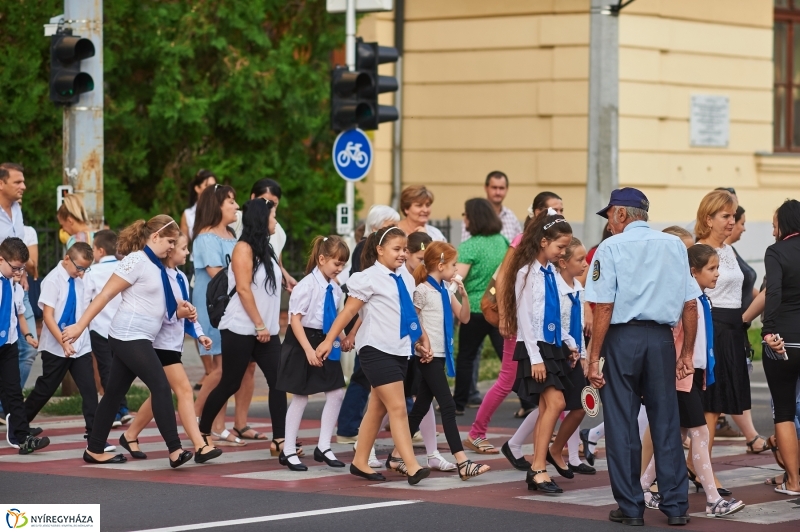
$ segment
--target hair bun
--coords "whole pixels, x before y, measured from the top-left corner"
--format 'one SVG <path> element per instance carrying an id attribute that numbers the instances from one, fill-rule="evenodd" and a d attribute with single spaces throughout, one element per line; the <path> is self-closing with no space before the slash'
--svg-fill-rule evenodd
<path id="1" fill-rule="evenodd" d="M 559 214 L 556 210 L 551 207 L 548 207 L 547 212 L 548 215 L 550 216 Z"/>

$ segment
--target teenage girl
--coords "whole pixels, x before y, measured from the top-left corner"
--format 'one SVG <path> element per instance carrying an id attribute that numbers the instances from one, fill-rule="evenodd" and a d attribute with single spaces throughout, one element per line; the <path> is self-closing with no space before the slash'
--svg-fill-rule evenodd
<path id="1" fill-rule="evenodd" d="M 553 263 L 562 256 L 572 240 L 572 229 L 565 219 L 551 209 L 539 213 L 527 227 L 510 263 L 501 286 L 503 293 L 500 299 L 509 331 L 516 333 L 518 339 L 513 358 L 518 361 L 519 396 L 539 402 L 539 417 L 534 430 L 534 461 L 527 473 L 526 481 L 529 490 L 538 490 L 548 493 L 563 493 L 562 489 L 546 473 L 546 459 L 551 436 L 557 420 L 565 406 L 564 391 L 571 387 L 569 376 L 573 364 L 578 358 L 578 347 L 561 322 L 560 300 Z M 570 355 L 566 356 L 562 346 L 563 341 L 569 346 Z"/>
<path id="2" fill-rule="evenodd" d="M 465 480 L 489 471 L 490 466 L 471 462 L 465 454 L 456 422 L 455 405 L 447 379 L 455 376 L 455 365 L 453 355 L 453 313 L 462 324 L 470 320 L 470 308 L 463 282 L 456 275 L 457 251 L 451 244 L 433 241 L 424 251 L 423 261 L 417 266 L 414 275 L 417 286 L 414 292 L 413 300 L 419 314 L 421 323 L 431 342 L 431 352 L 426 357 L 414 356 L 415 370 L 421 378 L 414 405 L 409 415 L 409 429 L 412 434 L 416 432 L 424 416 L 428 415 L 434 396 L 440 407 L 443 427 L 450 449 L 457 461 L 458 472 L 461 479 Z M 462 298 L 463 306 L 449 289 L 450 282 L 455 284 Z"/>
<path id="3" fill-rule="evenodd" d="M 338 236 L 318 237 L 313 241 L 305 277 L 293 288 L 289 302 L 289 317 L 290 325 L 283 343 L 277 385 L 279 390 L 293 394 L 292 401 L 286 413 L 286 436 L 284 448 L 296 449 L 297 435 L 309 395 L 324 392 L 327 400 L 322 412 L 319 440 L 313 456 L 316 462 L 324 462 L 331 467 L 345 467 L 344 463 L 336 459 L 330 447 L 331 439 L 344 396 L 345 383 L 340 360 L 341 350 L 350 351 L 343 334 L 331 355 L 324 360 L 317 357 L 315 349 L 322 341 L 336 318 L 338 305 L 342 297 L 342 290 L 334 280 L 342 271 L 350 256 L 346 243 Z M 293 471 L 304 471 L 308 469 L 300 460 L 296 452 L 286 455 L 282 451 L 279 456 L 279 462 Z"/>
<path id="4" fill-rule="evenodd" d="M 325 339 L 317 348 L 316 355 L 323 360 L 328 357 L 337 338 L 360 310 L 362 322 L 355 339 L 362 368 L 372 388 L 367 410 L 359 430 L 359 444 L 350 468 L 351 474 L 370 480 L 386 480 L 383 475 L 374 471 L 368 464 L 369 454 L 378 432 L 384 414 L 389 413 L 392 435 L 400 457 L 391 459 L 392 469 L 407 476 L 408 484 L 415 485 L 430 474 L 430 469 L 421 467 L 415 458 L 409 430 L 403 383 L 407 372 L 407 359 L 418 349 L 425 357 L 431 352 L 427 335 L 420 325 L 411 297 L 414 285 L 403 278 L 399 270 L 403 267 L 407 242 L 406 234 L 396 227 L 389 227 L 370 234 L 364 247 L 362 264 L 371 266 L 348 279 L 349 297 L 343 310 L 336 319 Z"/>
<path id="5" fill-rule="evenodd" d="M 160 432 L 168 447 L 170 466 L 176 468 L 192 458 L 193 453 L 182 449 L 175 419 L 169 382 L 153 347 L 153 341 L 160 330 L 165 315 L 191 319 L 197 313 L 189 302 L 184 301 L 179 305 L 172 290 L 166 269 L 161 261 L 174 248 L 180 231 L 172 217 L 159 214 L 148 221 L 138 220 L 119 233 L 118 252 L 126 257 L 121 261 L 101 292 L 97 295 L 76 324 L 68 326 L 62 331 L 62 342 L 74 342 L 108 303 L 121 293 L 122 300 L 109 328 L 109 343 L 113 356 L 107 387 L 96 411 L 94 426 L 83 460 L 94 464 L 112 464 L 125 462 L 126 458 L 121 454 L 115 456 L 103 451 L 122 398 L 138 376 L 150 390 L 154 416 Z"/>
<path id="6" fill-rule="evenodd" d="M 697 489 L 703 488 L 707 497 L 706 512 L 708 517 L 724 517 L 737 512 L 745 507 L 744 503 L 733 498 L 726 500 L 721 497 L 716 486 L 709 453 L 709 433 L 704 412 L 702 393 L 705 386 L 715 383 L 714 336 L 710 299 L 704 294 L 697 298 L 698 314 L 698 325 L 693 358 L 694 374 L 678 380 L 676 384 L 680 418 L 681 436 L 684 441 L 688 434 L 691 439 L 690 452 L 697 470 L 696 477 L 691 475 Z M 718 254 L 714 248 L 705 244 L 697 244 L 688 249 L 690 269 L 693 276 L 704 293 L 706 289 L 714 289 L 720 274 Z M 655 480 L 655 456 L 640 479 L 647 508 L 658 509 L 660 501 L 659 493 L 650 493 L 650 488 Z M 680 348 L 676 348 L 676 356 L 680 358 Z"/>
<path id="7" fill-rule="evenodd" d="M 153 346 L 166 375 L 168 381 L 177 398 L 180 418 L 186 432 L 195 447 L 195 462 L 203 463 L 221 455 L 222 450 L 205 443 L 200 433 L 194 411 L 194 398 L 191 384 L 181 362 L 181 356 L 184 343 L 184 335 L 188 334 L 206 347 L 210 347 L 211 339 L 205 335 L 199 323 L 176 317 L 168 318 L 165 313 L 161 329 L 153 342 Z M 176 267 L 184 265 L 189 254 L 187 236 L 180 233 L 175 246 L 162 261 L 167 270 L 174 297 L 179 301 L 189 301 L 188 278 Z M 138 437 L 141 432 L 153 418 L 151 399 L 149 396 L 139 409 L 138 413 L 129 427 L 120 437 L 120 445 L 128 451 L 134 459 L 147 459 L 146 454 L 139 449 Z"/>

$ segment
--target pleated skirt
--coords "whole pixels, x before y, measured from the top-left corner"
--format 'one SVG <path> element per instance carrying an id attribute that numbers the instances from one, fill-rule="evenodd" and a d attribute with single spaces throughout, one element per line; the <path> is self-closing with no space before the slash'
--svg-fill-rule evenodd
<path id="1" fill-rule="evenodd" d="M 524 342 L 517 342 L 512 360 L 518 361 L 517 378 L 514 387 L 521 399 L 526 399 L 538 403 L 539 394 L 551 386 L 562 391 L 571 389 L 573 385 L 569 377 L 572 370 L 569 365 L 568 356 L 561 347 L 543 342 L 537 342 L 546 370 L 546 379 L 541 383 L 534 380 L 531 374 L 531 366 L 529 356 Z"/>
<path id="2" fill-rule="evenodd" d="M 309 364 L 305 353 L 289 326 L 281 351 L 281 357 L 277 385 L 278 390 L 298 395 L 312 395 L 318 393 L 331 391 L 346 386 L 340 361 L 324 360 L 321 368 Z M 316 329 L 304 328 L 305 333 L 312 348 L 316 348 L 325 338 L 325 334 L 320 330 Z"/>
<path id="3" fill-rule="evenodd" d="M 715 362 L 714 373 L 715 383 L 707 387 L 703 394 L 703 404 L 706 412 L 723 413 L 737 415 L 751 409 L 750 380 L 747 365 L 745 345 L 745 329 L 742 321 L 740 309 L 733 309 L 713 308 L 712 313 L 714 332 L 714 350 Z"/>

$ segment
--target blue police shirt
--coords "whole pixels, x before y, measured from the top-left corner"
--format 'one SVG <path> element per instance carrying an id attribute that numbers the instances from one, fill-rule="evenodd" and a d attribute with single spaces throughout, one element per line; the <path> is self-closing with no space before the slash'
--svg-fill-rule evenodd
<path id="1" fill-rule="evenodd" d="M 690 272 L 686 247 L 678 237 L 653 230 L 643 221 L 635 221 L 628 225 L 621 234 L 612 236 L 600 244 L 593 258 L 586 288 L 586 300 L 595 303 L 614 303 L 611 324 L 620 324 L 635 320 L 650 320 L 673 327 L 680 320 L 685 302 L 690 301 L 701 295 L 699 287 Z"/>

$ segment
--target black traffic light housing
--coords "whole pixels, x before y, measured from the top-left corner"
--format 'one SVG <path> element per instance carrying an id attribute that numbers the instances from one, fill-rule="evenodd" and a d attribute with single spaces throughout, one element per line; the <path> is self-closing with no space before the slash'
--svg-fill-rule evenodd
<path id="1" fill-rule="evenodd" d="M 80 94 L 94 90 L 94 81 L 89 74 L 81 71 L 80 67 L 81 61 L 95 55 L 95 48 L 91 40 L 72 35 L 72 29 L 63 29 L 51 37 L 50 100 L 58 104 L 67 105 L 78 103 Z"/>

